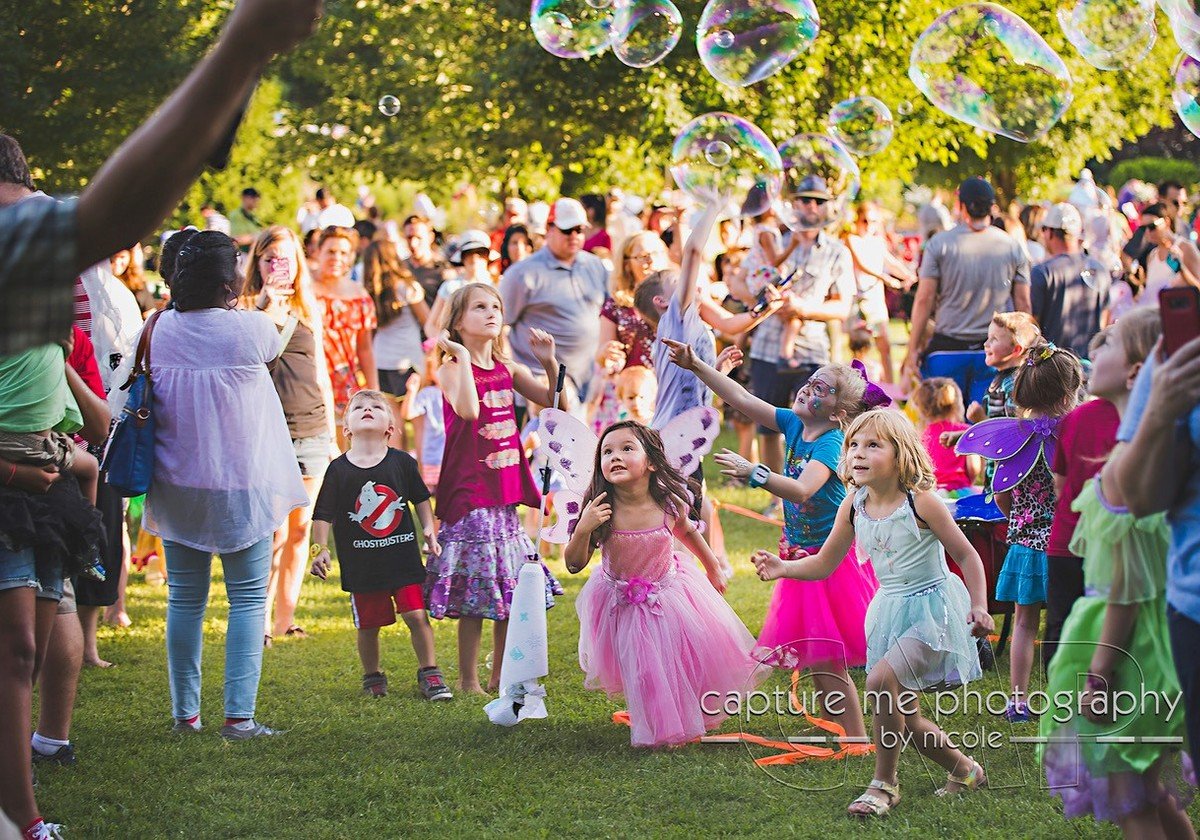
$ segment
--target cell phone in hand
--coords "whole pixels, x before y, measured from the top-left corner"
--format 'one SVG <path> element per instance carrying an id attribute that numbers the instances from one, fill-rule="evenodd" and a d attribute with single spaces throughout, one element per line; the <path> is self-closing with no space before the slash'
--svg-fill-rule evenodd
<path id="1" fill-rule="evenodd" d="M 1159 298 L 1162 327 L 1162 346 L 1164 355 L 1168 357 L 1188 342 L 1200 336 L 1200 290 L 1191 286 L 1184 287 L 1169 287 L 1160 291 Z"/>

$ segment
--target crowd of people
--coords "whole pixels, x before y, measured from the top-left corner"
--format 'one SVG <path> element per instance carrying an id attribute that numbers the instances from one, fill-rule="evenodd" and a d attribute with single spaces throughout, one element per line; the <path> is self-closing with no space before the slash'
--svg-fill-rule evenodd
<path id="1" fill-rule="evenodd" d="M 870 199 L 833 224 L 789 232 L 771 212 L 743 220 L 717 195 L 642 201 L 617 189 L 544 203 L 510 197 L 494 230 L 441 231 L 427 200 L 400 220 L 385 220 L 367 199 L 352 210 L 322 188 L 294 220 L 263 219 L 253 184 L 230 216 L 206 204 L 200 224 L 164 235 L 155 262 L 161 293 L 150 290 L 140 249 L 221 138 L 263 62 L 302 39 L 321 11 L 314 0 L 241 0 L 217 47 L 154 118 L 125 144 L 77 201 L 59 202 L 37 191 L 18 143 L 0 134 L 0 802 L 26 838 L 57 836 L 37 810 L 29 765 L 75 763 L 70 724 L 81 666 L 107 667 L 96 642 L 100 617 L 124 625 L 132 527 L 159 545 L 168 590 L 165 640 L 174 732 L 199 732 L 202 638 L 214 556 L 220 558 L 229 605 L 222 737 L 237 742 L 280 734 L 254 716 L 264 653 L 277 639 L 306 637 L 297 609 L 304 580 L 337 569 L 349 598 L 366 694 L 387 695 L 379 632 L 401 617 L 411 633 L 419 692 L 431 702 L 498 691 L 499 667 L 484 685 L 478 670 L 485 618 L 502 653 L 519 569 L 539 556 L 536 522 L 518 514 L 543 504 L 531 465 L 555 432 L 541 414 L 552 405 L 583 419 L 598 435 L 591 482 L 562 558 L 573 575 L 602 555 L 576 602 L 585 685 L 626 697 L 634 746 L 675 746 L 695 740 L 725 719 L 718 697 L 743 692 L 776 668 L 811 669 L 826 720 L 851 739 L 873 740 L 876 775 L 848 813 L 879 817 L 900 804 L 898 733 L 948 772 L 944 795 L 987 786 L 984 764 L 958 750 L 904 695 L 973 682 L 991 665 L 992 601 L 1016 605 L 1005 721 L 1038 724 L 1046 779 L 1069 817 L 1090 814 L 1140 838 L 1196 836 L 1187 816 L 1200 733 L 1200 676 L 1192 651 L 1200 640 L 1200 340 L 1163 356 L 1158 292 L 1200 285 L 1200 253 L 1184 184 L 1100 190 L 1086 173 L 1066 202 L 1003 209 L 986 179 L 967 178 L 948 207 L 936 198 L 921 208 L 912 235 Z M 660 434 L 676 417 L 718 401 L 738 444 L 713 456 L 725 481 L 763 490 L 764 516 L 782 520 L 778 548 L 751 556 L 758 578 L 776 581 L 757 640 L 721 597 L 734 570 L 701 465 L 673 462 Z M 125 386 L 140 363 L 149 371 L 155 427 L 153 475 L 139 522 L 105 479 L 104 454 L 114 421 L 133 422 Z M 994 581 L 952 514 L 955 499 L 995 498 L 1009 546 Z M 1183 695 L 1178 715 L 1142 708 L 1115 721 L 1143 739 L 1107 745 L 1114 691 Z M 1074 698 L 1067 723 L 1030 703 L 1038 640 L 1048 686 Z M 458 621 L 457 686 L 438 667 L 431 618 Z M 935 361 L 959 354 L 991 377 L 976 399 L 958 369 L 936 376 Z M 793 200 L 811 214 L 835 198 L 814 178 Z M 849 672 L 861 666 L 872 698 L 870 730 Z M 564 591 L 545 567 L 548 609 Z M 31 732 L 33 691 L 41 692 L 39 716 Z"/>

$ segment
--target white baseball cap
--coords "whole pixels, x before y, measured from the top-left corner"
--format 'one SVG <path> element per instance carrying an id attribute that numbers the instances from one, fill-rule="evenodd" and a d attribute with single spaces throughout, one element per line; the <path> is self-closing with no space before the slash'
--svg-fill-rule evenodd
<path id="1" fill-rule="evenodd" d="M 320 212 L 317 219 L 317 227 L 323 230 L 329 226 L 348 227 L 353 227 L 355 223 L 355 217 L 350 209 L 340 204 L 334 204 L 327 207 Z"/>
<path id="2" fill-rule="evenodd" d="M 551 223 L 561 230 L 567 230 L 577 227 L 581 227 L 587 225 L 587 216 L 583 206 L 578 200 L 571 198 L 560 198 L 554 203 L 550 217 Z"/>
<path id="3" fill-rule="evenodd" d="M 1068 203 L 1058 203 L 1051 206 L 1047 211 L 1041 223 L 1042 228 L 1061 230 L 1067 234 L 1077 238 L 1081 236 L 1083 231 L 1083 224 L 1081 216 L 1076 207 Z"/>

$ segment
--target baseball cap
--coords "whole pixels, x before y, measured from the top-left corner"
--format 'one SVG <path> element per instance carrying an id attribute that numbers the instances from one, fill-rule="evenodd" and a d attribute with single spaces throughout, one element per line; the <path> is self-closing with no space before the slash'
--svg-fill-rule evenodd
<path id="1" fill-rule="evenodd" d="M 583 205 L 577 200 L 572 198 L 560 198 L 553 205 L 549 218 L 549 222 L 561 230 L 567 230 L 577 227 L 586 226 L 587 218 Z"/>
<path id="2" fill-rule="evenodd" d="M 995 193 L 992 187 L 985 179 L 978 177 L 972 177 L 963 181 L 958 190 L 958 198 L 965 205 L 992 204 L 995 200 Z"/>
<path id="3" fill-rule="evenodd" d="M 244 188 L 241 194 L 244 197 L 248 197 L 259 198 L 260 196 L 259 192 L 253 187 Z"/>
<path id="4" fill-rule="evenodd" d="M 803 178 L 798 184 L 792 195 L 797 198 L 813 198 L 829 200 L 833 197 L 828 189 L 825 179 L 815 175 L 810 175 Z"/>
<path id="5" fill-rule="evenodd" d="M 490 259 L 494 258 L 492 254 L 490 240 L 486 233 L 477 229 L 469 229 L 460 235 L 454 245 L 454 250 L 449 261 L 456 265 L 461 265 L 466 253 L 474 251 L 483 251 Z"/>
<path id="6" fill-rule="evenodd" d="M 1083 231 L 1083 223 L 1079 211 L 1072 205 L 1068 203 L 1059 203 L 1051 206 L 1047 211 L 1041 223 L 1041 227 L 1058 230 L 1077 238 L 1081 236 Z"/>
<path id="7" fill-rule="evenodd" d="M 321 211 L 318 216 L 317 227 L 323 229 L 331 226 L 346 227 L 353 227 L 355 223 L 355 217 L 350 209 L 340 204 L 333 204 Z"/>

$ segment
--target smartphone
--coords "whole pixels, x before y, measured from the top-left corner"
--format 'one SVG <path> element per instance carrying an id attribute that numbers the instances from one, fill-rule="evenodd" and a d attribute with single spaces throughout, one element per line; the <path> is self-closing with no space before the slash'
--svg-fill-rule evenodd
<path id="1" fill-rule="evenodd" d="M 1184 287 L 1171 287 L 1161 290 L 1159 294 L 1162 329 L 1162 344 L 1164 355 L 1168 357 L 1189 341 L 1200 337 L 1200 290 L 1191 286 Z"/>
<path id="2" fill-rule="evenodd" d="M 759 294 L 755 305 L 750 311 L 757 316 L 767 309 L 769 302 L 764 291 Z M 782 277 L 773 283 L 780 291 L 787 289 L 798 272 L 794 272 L 786 277 Z"/>

